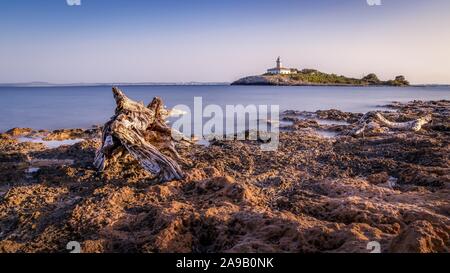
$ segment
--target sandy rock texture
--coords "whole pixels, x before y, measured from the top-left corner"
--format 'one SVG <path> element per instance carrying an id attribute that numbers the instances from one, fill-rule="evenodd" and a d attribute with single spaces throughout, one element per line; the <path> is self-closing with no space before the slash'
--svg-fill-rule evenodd
<path id="1" fill-rule="evenodd" d="M 394 103 L 388 106 L 396 111 L 383 113 L 388 119 L 399 122 L 416 118 L 426 113 L 432 113 L 433 121 L 418 132 L 385 130 L 369 132 L 362 137 L 353 137 L 348 135 L 361 115 L 333 110 L 311 113 L 291 111 L 285 113 L 284 118 L 290 122 L 281 132 L 279 149 L 274 152 L 263 152 L 258 141 L 214 141 L 207 147 L 196 145 L 176 147 L 185 161 L 180 163 L 187 176 L 184 180 L 157 183 L 130 157 L 126 157 L 103 173 L 97 172 L 91 163 L 100 144 L 98 137 L 100 128 L 85 130 L 61 130 L 53 132 L 35 131 L 31 129 L 15 129 L 0 136 L 0 252 L 67 252 L 66 245 L 69 241 L 80 241 L 83 252 L 346 252 L 370 252 L 366 245 L 374 240 L 380 243 L 382 252 L 448 252 L 450 245 L 450 145 L 449 101 L 427 102 L 416 101 L 406 104 Z M 38 135 L 48 139 L 84 138 L 82 142 L 50 149 L 42 143 L 20 142 L 17 137 Z M 332 119 L 346 123 L 321 123 L 319 119 Z M 332 138 L 319 132 L 332 132 Z"/>

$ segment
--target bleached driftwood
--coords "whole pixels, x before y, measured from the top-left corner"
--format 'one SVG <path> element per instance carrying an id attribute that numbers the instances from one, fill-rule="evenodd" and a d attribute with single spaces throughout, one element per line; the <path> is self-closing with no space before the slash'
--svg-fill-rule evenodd
<path id="1" fill-rule="evenodd" d="M 136 102 L 128 98 L 119 88 L 113 87 L 113 92 L 116 103 L 115 115 L 104 125 L 102 135 L 102 145 L 96 154 L 94 165 L 101 171 L 108 167 L 108 163 L 115 161 L 125 153 L 128 153 L 138 161 L 142 167 L 153 175 L 160 181 L 178 180 L 183 178 L 183 173 L 179 165 L 172 157 L 180 159 L 174 145 L 171 132 L 171 128 L 166 125 L 165 120 L 168 114 L 167 110 L 163 106 L 163 101 L 159 98 L 154 98 L 152 102 L 146 107 L 141 103 Z"/>
<path id="2" fill-rule="evenodd" d="M 430 122 L 431 120 L 431 115 L 428 115 L 412 121 L 404 122 L 392 122 L 383 117 L 380 113 L 376 113 L 376 116 L 379 122 L 389 128 L 394 129 L 406 130 L 419 131 L 421 130 L 422 126 Z"/>
<path id="3" fill-rule="evenodd" d="M 358 122 L 358 126 L 354 131 L 353 129 L 352 135 L 357 136 L 362 134 L 368 129 L 378 129 L 382 127 L 386 127 L 390 129 L 404 130 L 411 131 L 420 131 L 423 125 L 429 123 L 432 119 L 431 115 L 427 115 L 418 119 L 406 122 L 394 122 L 390 121 L 384 117 L 381 113 L 377 112 L 367 112 Z"/>

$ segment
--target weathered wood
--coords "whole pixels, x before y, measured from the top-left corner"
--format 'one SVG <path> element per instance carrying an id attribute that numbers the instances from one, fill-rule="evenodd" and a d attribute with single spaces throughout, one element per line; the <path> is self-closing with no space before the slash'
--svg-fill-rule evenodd
<path id="1" fill-rule="evenodd" d="M 430 122 L 431 120 L 431 116 L 429 115 L 420 118 L 412 121 L 404 122 L 392 122 L 388 120 L 379 113 L 376 113 L 376 117 L 380 123 L 389 128 L 394 129 L 406 130 L 419 131 L 421 130 L 422 126 Z"/>
<path id="2" fill-rule="evenodd" d="M 390 121 L 384 117 L 381 113 L 377 112 L 367 112 L 358 122 L 358 127 L 352 131 L 352 135 L 356 136 L 364 134 L 367 129 L 377 129 L 383 126 L 392 129 L 411 131 L 420 131 L 425 124 L 429 123 L 432 119 L 431 115 L 427 115 L 418 119 L 406 122 L 394 122 Z"/>
<path id="3" fill-rule="evenodd" d="M 119 88 L 113 87 L 113 92 L 117 107 L 116 106 L 115 114 L 104 126 L 102 134 L 102 146 L 97 152 L 94 160 L 94 164 L 101 172 L 108 167 L 108 163 L 116 161 L 123 153 L 128 153 L 138 161 L 142 167 L 156 177 L 160 181 L 178 180 L 183 178 L 183 173 L 179 165 L 171 156 L 181 159 L 175 149 L 171 133 L 171 128 L 167 126 L 165 122 L 168 112 L 163 106 L 163 101 L 159 98 L 154 98 L 152 102 L 146 107 L 141 103 L 136 102 L 128 98 Z"/>

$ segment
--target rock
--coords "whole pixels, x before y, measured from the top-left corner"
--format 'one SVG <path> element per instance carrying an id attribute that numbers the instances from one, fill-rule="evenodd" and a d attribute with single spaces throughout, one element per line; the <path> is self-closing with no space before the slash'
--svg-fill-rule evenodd
<path id="1" fill-rule="evenodd" d="M 3 240 L 5 241 L 0 241 L 0 253 L 17 253 L 23 245 L 23 244 L 10 240 Z"/>
<path id="2" fill-rule="evenodd" d="M 81 252 L 84 253 L 103 253 L 105 250 L 105 240 L 85 240 L 81 245 Z"/>
<path id="3" fill-rule="evenodd" d="M 29 134 L 33 132 L 33 129 L 29 128 L 14 128 L 12 129 L 7 131 L 6 134 L 8 134 L 13 137 L 15 137 L 24 136 Z"/>
<path id="4" fill-rule="evenodd" d="M 429 221 L 420 220 L 412 223 L 408 226 L 392 241 L 390 249 L 392 252 L 399 253 L 424 253 L 441 252 L 448 253 L 450 244 L 449 237 L 449 228 L 448 226 L 444 229 L 437 226 L 433 226 Z"/>
<path id="5" fill-rule="evenodd" d="M 72 139 L 78 139 L 86 137 L 85 134 L 85 130 L 81 129 L 63 129 L 59 130 L 56 130 L 50 133 L 46 136 L 45 135 L 44 140 L 48 141 L 52 141 L 54 140 L 58 141 Z"/>
<path id="6" fill-rule="evenodd" d="M 214 167 L 207 167 L 205 168 L 204 169 L 204 173 L 209 177 L 215 177 L 223 175 L 221 173 L 221 172 Z"/>
<path id="7" fill-rule="evenodd" d="M 218 191 L 228 187 L 234 184 L 235 184 L 235 180 L 232 177 L 228 176 L 223 176 L 221 177 L 215 177 L 207 179 L 203 181 L 199 182 L 198 187 L 201 191 L 208 191 L 212 190 L 213 191 Z"/>
<path id="8" fill-rule="evenodd" d="M 271 85 L 271 83 L 269 79 L 263 76 L 250 76 L 238 80 L 232 83 L 232 85 Z"/>
<path id="9" fill-rule="evenodd" d="M 376 173 L 368 176 L 368 178 L 367 178 L 369 182 L 376 185 L 381 184 L 382 184 L 386 183 L 389 179 L 389 174 L 386 172 L 379 172 L 381 173 Z"/>
<path id="10" fill-rule="evenodd" d="M 0 135 L 0 139 L 3 140 L 8 140 L 12 138 L 12 136 L 8 134 L 4 133 L 3 133 L 1 134 Z"/>
<path id="11" fill-rule="evenodd" d="M 354 123 L 360 119 L 362 115 L 348 112 L 344 112 L 336 109 L 331 109 L 329 110 L 319 110 L 315 112 L 315 113 L 319 119 L 334 120 L 341 121 L 345 121 L 350 123 Z"/>

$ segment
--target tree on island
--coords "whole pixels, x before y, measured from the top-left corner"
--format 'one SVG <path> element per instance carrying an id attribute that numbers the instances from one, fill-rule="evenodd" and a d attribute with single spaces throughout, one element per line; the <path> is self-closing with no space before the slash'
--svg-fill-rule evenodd
<path id="1" fill-rule="evenodd" d="M 396 76 L 394 80 L 391 80 L 387 82 L 388 85 L 397 86 L 405 86 L 410 85 L 409 81 L 407 81 L 405 77 L 402 75 L 398 76 Z"/>
<path id="2" fill-rule="evenodd" d="M 362 78 L 362 80 L 369 83 L 370 84 L 380 84 L 381 82 L 376 74 L 372 73 L 371 73 L 366 76 Z"/>
<path id="3" fill-rule="evenodd" d="M 400 82 L 402 82 L 406 84 L 410 84 L 409 83 L 403 75 L 399 75 L 401 76 L 396 76 L 395 81 Z"/>

